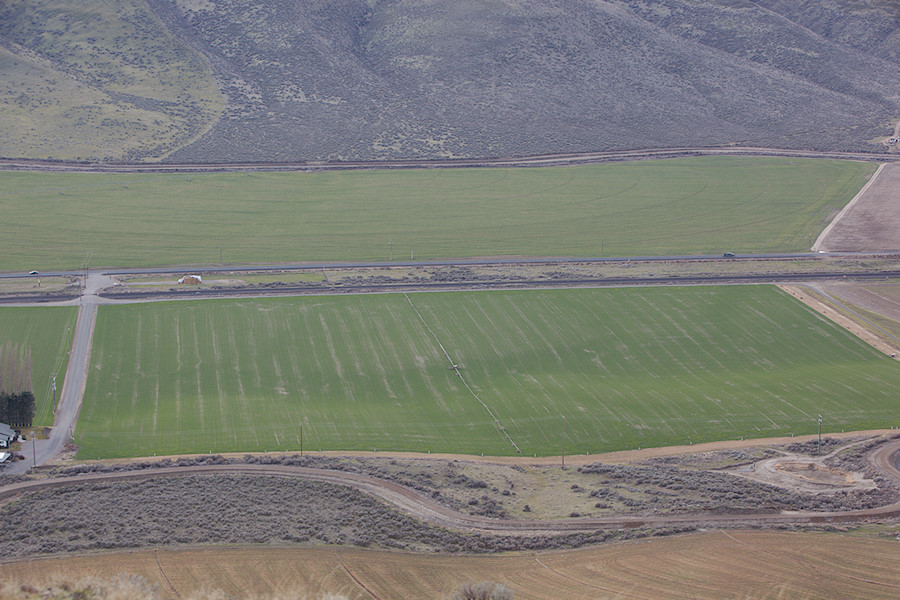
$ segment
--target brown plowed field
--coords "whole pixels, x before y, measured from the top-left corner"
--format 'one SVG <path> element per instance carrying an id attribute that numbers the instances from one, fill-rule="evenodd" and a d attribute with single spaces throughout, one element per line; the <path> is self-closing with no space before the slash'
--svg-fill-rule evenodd
<path id="1" fill-rule="evenodd" d="M 880 351 L 895 358 L 900 352 L 900 341 L 885 335 L 885 332 L 876 330 L 872 324 L 855 319 L 824 302 L 808 291 L 807 287 L 829 296 L 867 309 L 891 319 L 896 319 L 889 313 L 897 311 L 886 302 L 873 303 L 878 294 L 866 294 L 868 287 L 855 282 L 849 283 L 822 284 L 806 286 L 778 286 L 783 290 Z"/>
<path id="2" fill-rule="evenodd" d="M 889 251 L 900 250 L 900 163 L 889 163 L 884 165 L 869 186 L 839 215 L 837 220 L 815 245 L 815 250 L 832 251 Z"/>
<path id="3" fill-rule="evenodd" d="M 37 583 L 61 578 L 78 579 L 87 576 L 111 577 L 124 571 L 158 583 L 165 597 L 185 596 L 204 588 L 238 596 L 292 594 L 302 598 L 317 598 L 326 593 L 339 594 L 349 599 L 446 598 L 465 581 L 493 580 L 513 588 L 517 600 L 552 599 L 691 598 L 696 599 L 745 598 L 827 598 L 894 599 L 900 596 L 900 541 L 830 534 L 742 531 L 712 531 L 669 538 L 650 539 L 597 548 L 540 554 L 480 557 L 423 555 L 355 550 L 328 547 L 305 549 L 258 547 L 139 552 L 36 560 L 0 566 L 0 582 L 30 581 Z"/>
<path id="4" fill-rule="evenodd" d="M 900 323 L 900 284 L 895 282 L 881 283 L 859 283 L 830 282 L 818 284 L 815 287 L 850 304 L 884 316 Z"/>

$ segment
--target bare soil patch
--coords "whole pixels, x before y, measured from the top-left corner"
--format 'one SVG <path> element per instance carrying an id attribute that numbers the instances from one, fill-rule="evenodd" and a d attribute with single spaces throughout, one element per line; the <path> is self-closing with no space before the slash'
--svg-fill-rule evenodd
<path id="1" fill-rule="evenodd" d="M 900 283 L 896 282 L 874 283 L 867 283 L 863 284 L 851 282 L 827 282 L 815 285 L 817 288 L 848 303 L 884 316 L 900 323 Z"/>
<path id="2" fill-rule="evenodd" d="M 37 276 L 33 277 L 13 279 L 12 278 L 0 280 L 0 294 L 33 294 L 59 292 L 74 286 L 73 282 L 68 278 L 62 277 L 42 277 Z"/>
<path id="3" fill-rule="evenodd" d="M 847 444 L 826 436 L 822 443 L 812 440 L 797 443 L 778 449 L 781 455 L 727 469 L 733 474 L 767 484 L 792 490 L 799 493 L 815 494 L 822 493 L 834 494 L 851 490 L 873 490 L 878 487 L 873 474 L 864 462 L 854 459 L 871 443 L 871 439 L 863 438 Z"/>
<path id="4" fill-rule="evenodd" d="M 857 481 L 849 472 L 838 469 L 823 466 L 813 462 L 795 461 L 784 461 L 776 465 L 776 469 L 785 472 L 802 480 L 818 485 L 841 486 L 841 487 L 854 485 Z"/>
<path id="5" fill-rule="evenodd" d="M 893 162 L 883 165 L 871 181 L 826 230 L 814 246 L 814 250 L 831 251 L 891 251 L 900 250 L 900 168 L 900 163 Z"/>

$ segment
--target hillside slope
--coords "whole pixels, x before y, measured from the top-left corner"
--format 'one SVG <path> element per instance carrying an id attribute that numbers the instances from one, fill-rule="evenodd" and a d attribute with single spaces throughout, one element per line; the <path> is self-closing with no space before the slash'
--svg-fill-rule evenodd
<path id="1" fill-rule="evenodd" d="M 129 157 L 178 161 L 274 161 L 502 156 L 634 148 L 732 144 L 838 150 L 886 151 L 891 121 L 900 115 L 900 8 L 889 0 L 553 0 L 271 0 L 260 4 L 228 0 L 113 0 L 120 4 L 149 8 L 181 46 L 208 60 L 227 101 L 219 119 L 195 142 L 181 134 L 181 148 L 167 155 L 173 145 L 147 144 Z M 41 53 L 35 32 L 44 24 L 32 22 L 0 25 L 0 41 Z M 0 154 L 10 154 L 0 139 Z"/>
<path id="2" fill-rule="evenodd" d="M 191 141 L 207 129 L 220 112 L 224 101 L 209 65 L 201 55 L 175 39 L 144 2 L 129 0 L 89 3 L 76 0 L 4 0 L 0 5 L 0 156 L 66 159 L 132 160 L 160 156 Z"/>

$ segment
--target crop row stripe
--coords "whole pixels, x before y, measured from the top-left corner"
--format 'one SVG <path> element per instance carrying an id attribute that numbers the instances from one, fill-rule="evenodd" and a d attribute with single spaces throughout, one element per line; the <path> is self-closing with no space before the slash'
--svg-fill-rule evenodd
<path id="1" fill-rule="evenodd" d="M 451 368 L 453 368 L 465 387 L 469 392 L 485 409 L 490 414 L 494 424 L 501 436 L 505 437 L 516 450 L 517 453 L 521 453 L 520 449 L 504 428 L 497 417 L 487 405 L 471 388 L 458 368 L 454 368 L 457 364 L 453 360 L 435 333 L 428 324 L 412 302 L 408 295 L 405 292 L 403 295 L 419 318 L 423 325 L 430 333 L 448 360 Z"/>

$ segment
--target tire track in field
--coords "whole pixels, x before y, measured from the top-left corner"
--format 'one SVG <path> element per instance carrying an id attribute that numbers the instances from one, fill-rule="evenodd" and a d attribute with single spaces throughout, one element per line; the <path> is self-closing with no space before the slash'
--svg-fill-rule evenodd
<path id="1" fill-rule="evenodd" d="M 335 552 L 335 556 L 338 561 L 340 566 L 347 575 L 373 598 L 376 600 L 381 600 L 381 598 L 373 591 L 360 579 L 352 572 L 337 552 Z"/>
<path id="2" fill-rule="evenodd" d="M 253 418 L 248 407 L 248 396 L 244 385 L 242 365 L 240 360 L 241 350 L 238 345 L 239 336 L 233 320 L 226 320 L 225 351 L 231 353 L 232 369 L 228 377 L 236 383 L 236 395 L 238 402 L 236 406 L 231 406 L 232 411 L 240 420 L 240 427 L 234 431 L 234 440 L 237 445 L 239 432 L 247 434 L 252 433 L 254 444 L 259 445 L 260 441 L 257 428 L 253 425 Z M 255 350 L 252 346 L 253 333 L 249 333 L 246 340 L 242 341 L 241 346 L 247 349 L 251 357 L 251 363 L 256 361 Z"/>
<path id="3" fill-rule="evenodd" d="M 472 389 L 462 374 L 456 363 L 449 354 L 435 333 L 428 324 L 412 302 L 408 295 L 404 293 L 404 297 L 417 315 L 422 324 L 430 333 L 450 363 L 450 368 L 454 370 L 464 386 L 469 392 L 484 408 L 489 413 L 498 432 L 516 449 L 517 453 L 521 453 L 520 449 L 513 439 L 509 435 L 499 419 L 491 409 Z"/>
<path id="4" fill-rule="evenodd" d="M 182 596 L 174 586 L 169 579 L 162 566 L 159 557 L 159 551 L 157 547 L 154 552 L 157 566 L 165 582 L 175 595 L 175 597 L 180 599 Z"/>
<path id="5" fill-rule="evenodd" d="M 641 596 L 635 596 L 622 591 L 593 584 L 588 582 L 565 574 L 560 571 L 549 566 L 543 562 L 536 556 L 534 556 L 534 560 L 543 568 L 554 575 L 582 586 L 600 590 L 604 592 L 614 594 L 614 597 L 619 598 L 644 598 Z"/>
<path id="6" fill-rule="evenodd" d="M 213 379 L 215 383 L 216 389 L 215 397 L 218 402 L 218 406 L 220 417 L 220 421 L 222 425 L 223 439 L 226 437 L 229 430 L 229 421 L 234 419 L 233 413 L 227 409 L 226 402 L 227 395 L 222 384 L 222 378 L 218 373 L 214 373 Z M 208 321 L 205 325 L 208 329 L 210 342 L 213 354 L 213 360 L 212 365 L 221 364 L 221 356 L 219 348 L 219 341 L 217 333 L 218 328 Z M 202 357 L 198 344 L 198 358 Z M 214 444 L 220 441 L 214 438 Z M 197 380 L 200 381 L 200 375 Z M 205 319 L 209 319 L 208 315 Z"/>
<path id="7" fill-rule="evenodd" d="M 192 367 L 194 370 L 196 390 L 197 408 L 199 422 L 201 430 L 206 430 L 206 407 L 204 401 L 202 378 L 202 367 L 203 359 L 200 353 L 200 339 L 197 327 L 197 323 L 196 319 L 190 319 L 190 337 L 187 341 L 194 353 L 194 363 Z M 181 399 L 187 392 L 183 394 L 179 386 L 176 398 Z M 181 372 L 183 365 L 179 356 L 179 372 Z M 155 420 L 158 413 L 158 407 L 153 415 Z M 181 349 L 180 353 L 186 352 L 186 349 Z M 180 377 L 175 380 L 181 382 Z"/>

